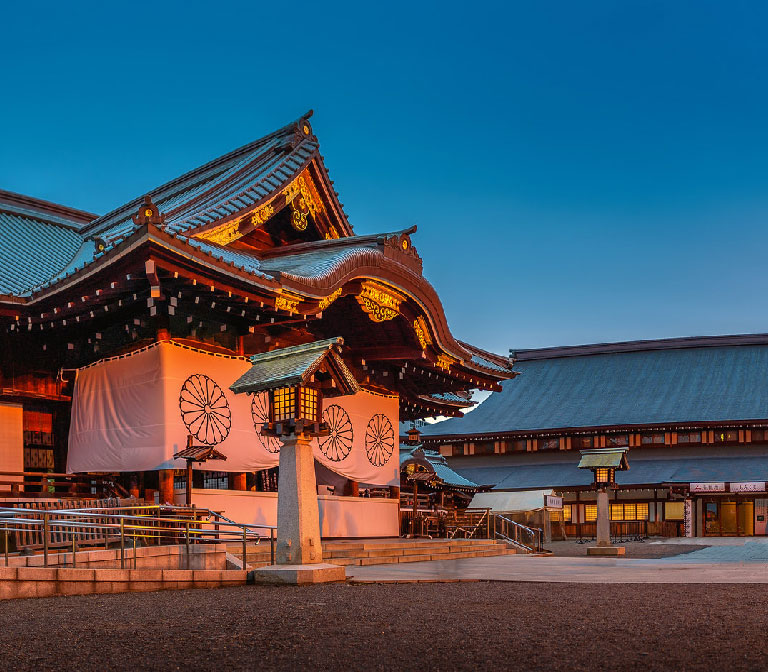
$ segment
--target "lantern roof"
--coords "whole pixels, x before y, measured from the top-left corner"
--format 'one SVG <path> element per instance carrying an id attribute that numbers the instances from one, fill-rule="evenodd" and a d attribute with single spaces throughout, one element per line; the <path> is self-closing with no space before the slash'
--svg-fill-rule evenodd
<path id="1" fill-rule="evenodd" d="M 215 446 L 201 445 L 190 445 L 173 455 L 177 459 L 184 459 L 196 462 L 204 462 L 210 459 L 215 460 L 226 460 L 227 456 L 215 449 Z"/>
<path id="2" fill-rule="evenodd" d="M 629 469 L 627 454 L 628 448 L 624 447 L 617 447 L 613 448 L 593 449 L 587 449 L 580 451 L 582 457 L 577 468 L 584 469 L 607 468 L 613 468 L 622 471 Z"/>
<path id="3" fill-rule="evenodd" d="M 252 356 L 250 360 L 252 367 L 231 385 L 230 389 L 236 393 L 251 393 L 297 385 L 305 385 L 315 380 L 322 389 L 325 396 L 338 396 L 356 393 L 359 389 L 357 381 L 340 356 L 343 338 L 336 337 L 310 343 L 278 349 Z"/>

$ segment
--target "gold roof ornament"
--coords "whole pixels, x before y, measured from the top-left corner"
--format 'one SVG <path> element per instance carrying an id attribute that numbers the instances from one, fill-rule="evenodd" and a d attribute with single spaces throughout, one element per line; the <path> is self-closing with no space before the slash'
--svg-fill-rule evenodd
<path id="1" fill-rule="evenodd" d="M 375 322 L 384 322 L 394 318 L 400 314 L 400 306 L 405 296 L 396 290 L 375 281 L 363 281 L 360 294 L 356 298 L 363 311 L 367 313 L 369 318 Z"/>

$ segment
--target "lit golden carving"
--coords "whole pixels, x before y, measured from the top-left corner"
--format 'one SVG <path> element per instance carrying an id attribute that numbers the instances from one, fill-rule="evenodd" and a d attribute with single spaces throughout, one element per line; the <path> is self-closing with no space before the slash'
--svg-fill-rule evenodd
<path id="1" fill-rule="evenodd" d="M 356 298 L 361 307 L 368 315 L 371 320 L 375 322 L 381 322 L 393 319 L 399 314 L 400 305 L 405 297 L 394 289 L 373 281 L 367 281 L 363 283 L 361 292 Z"/>
<path id="2" fill-rule="evenodd" d="M 417 338 L 423 351 L 428 345 L 432 344 L 432 339 L 425 321 L 423 317 L 419 316 L 414 322 L 413 327 Z"/>
<path id="3" fill-rule="evenodd" d="M 302 231 L 306 230 L 308 223 L 308 215 L 316 216 L 323 208 L 322 202 L 316 190 L 309 172 L 305 171 L 282 192 L 286 200 L 286 204 L 290 205 L 292 212 L 292 224 L 296 230 Z"/>
<path id="4" fill-rule="evenodd" d="M 256 227 L 265 223 L 274 215 L 275 211 L 272 201 L 271 201 L 259 208 L 251 214 L 251 223 Z"/>
<path id="5" fill-rule="evenodd" d="M 444 354 L 440 354 L 436 363 L 438 367 L 446 371 L 450 370 L 451 365 L 455 364 L 459 361 L 454 358 Z"/>
<path id="6" fill-rule="evenodd" d="M 342 288 L 340 286 L 339 288 L 320 301 L 318 307 L 320 312 L 324 311 L 331 304 L 340 296 L 342 292 Z"/>
<path id="7" fill-rule="evenodd" d="M 335 226 L 334 225 L 330 225 L 329 231 L 325 233 L 325 238 L 326 240 L 335 239 L 339 239 L 340 237 L 338 232 Z"/>
<path id="8" fill-rule="evenodd" d="M 301 299 L 298 297 L 284 294 L 276 295 L 275 304 L 275 308 L 285 310 L 289 312 L 296 312 L 297 307 Z"/>
<path id="9" fill-rule="evenodd" d="M 196 234 L 195 237 L 201 239 L 223 246 L 225 246 L 241 237 L 242 235 L 239 230 L 240 220 L 233 220 L 213 229 Z"/>

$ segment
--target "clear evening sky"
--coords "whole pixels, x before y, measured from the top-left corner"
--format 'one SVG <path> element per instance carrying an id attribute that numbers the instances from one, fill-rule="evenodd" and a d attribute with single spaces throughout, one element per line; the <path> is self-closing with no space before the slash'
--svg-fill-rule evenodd
<path id="1" fill-rule="evenodd" d="M 0 50 L 3 84 L 0 129 L 0 187 L 102 213 L 206 161 L 272 131 L 314 107 L 313 123 L 326 163 L 357 234 L 390 231 L 418 224 L 415 242 L 457 337 L 503 354 L 513 348 L 675 336 L 767 331 L 768 222 L 768 5 L 762 2 L 648 1 L 567 2 L 383 3 L 10 2 L 3 5 Z"/>

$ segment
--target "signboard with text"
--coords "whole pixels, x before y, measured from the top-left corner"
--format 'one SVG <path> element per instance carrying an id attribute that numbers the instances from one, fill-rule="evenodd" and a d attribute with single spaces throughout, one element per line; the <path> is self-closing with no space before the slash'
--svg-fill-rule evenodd
<path id="1" fill-rule="evenodd" d="M 562 509 L 563 507 L 563 498 L 561 497 L 550 495 L 545 495 L 545 507 L 549 508 Z"/>
<path id="2" fill-rule="evenodd" d="M 713 493 L 726 492 L 726 482 L 703 482 L 701 483 L 690 483 L 690 493 Z"/>
<path id="3" fill-rule="evenodd" d="M 730 485 L 730 492 L 735 493 L 766 492 L 766 482 L 732 482 Z"/>

